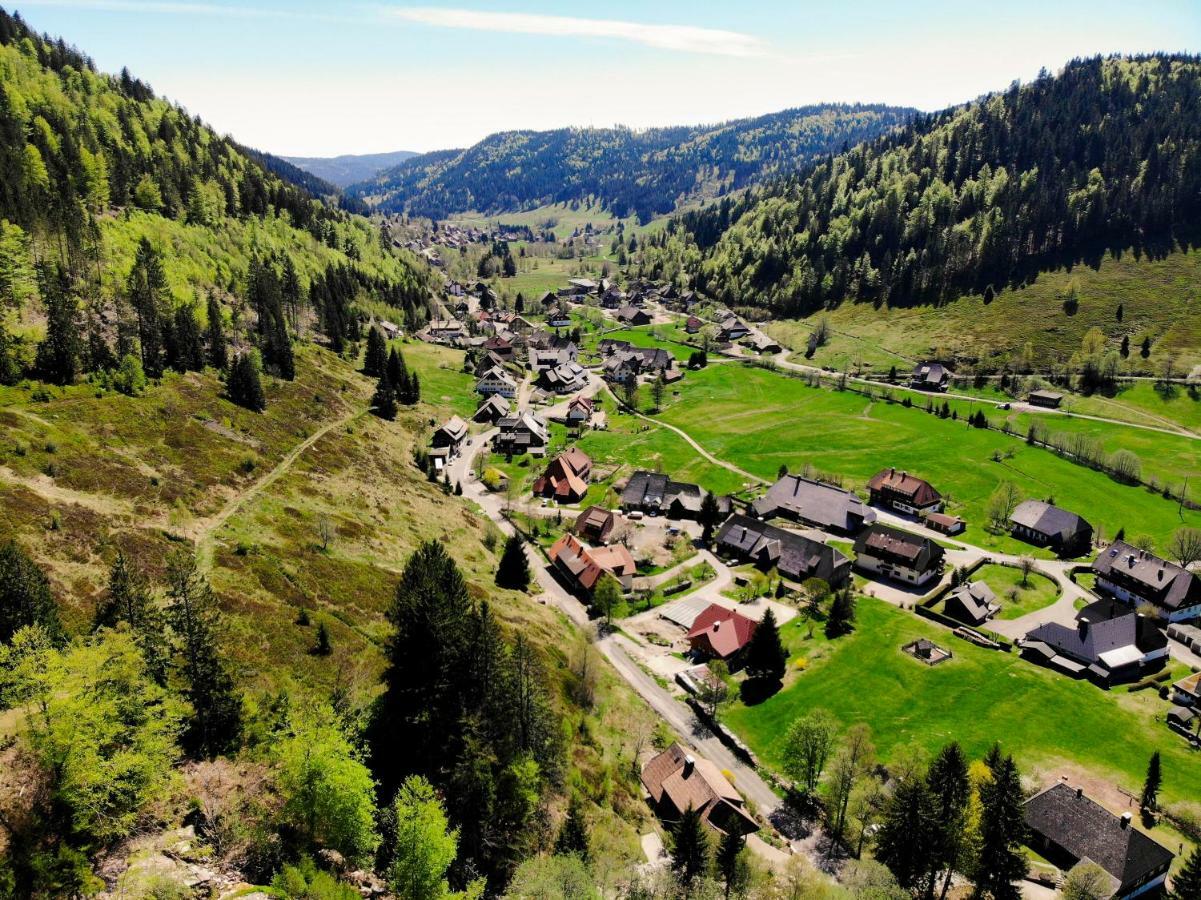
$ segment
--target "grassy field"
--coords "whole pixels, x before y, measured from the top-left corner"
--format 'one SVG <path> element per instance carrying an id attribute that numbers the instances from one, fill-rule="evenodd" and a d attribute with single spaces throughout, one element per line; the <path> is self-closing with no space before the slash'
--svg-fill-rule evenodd
<path id="1" fill-rule="evenodd" d="M 454 413 L 469 421 L 478 407 L 478 396 L 473 392 L 476 380 L 471 374 L 463 371 L 464 352 L 451 348 L 419 341 L 393 341 L 392 343 L 403 356 L 407 365 L 418 373 L 420 379 L 422 400 L 447 415 Z"/>
<path id="2" fill-rule="evenodd" d="M 1178 355 L 1178 370 L 1201 363 L 1201 313 L 1196 286 L 1201 278 L 1201 250 L 1174 252 L 1161 259 L 1136 258 L 1133 254 L 1105 258 L 1097 269 L 1080 266 L 1071 271 L 1047 272 L 1026 288 L 1002 291 L 987 305 L 980 296 L 969 296 L 945 305 L 877 310 L 869 304 L 846 304 L 825 314 L 834 332 L 831 342 L 816 353 L 813 363 L 841 369 L 862 364 L 881 371 L 928 357 L 972 359 L 1016 357 L 1028 342 L 1040 367 L 1064 361 L 1079 348 L 1084 334 L 1092 327 L 1102 328 L 1115 350 L 1125 334 L 1136 349 L 1147 336 L 1153 343 L 1151 359 L 1145 361 L 1133 353 L 1130 361 L 1155 375 L 1167 353 Z M 780 341 L 801 351 L 816 317 L 806 320 L 775 323 L 766 329 Z M 1065 311 L 1063 299 L 1074 284 L 1079 306 L 1073 315 Z M 1123 304 L 1122 321 L 1117 321 L 1117 305 Z"/>
<path id="3" fill-rule="evenodd" d="M 1031 572 L 1023 585 L 1023 578 L 1020 569 L 1010 566 L 991 564 L 981 567 L 971 575 L 971 581 L 983 581 L 994 591 L 1002 608 L 997 618 L 1008 620 L 1015 619 L 1044 608 L 1054 602 L 1059 594 L 1059 588 L 1053 580 L 1036 572 Z"/>
<path id="4" fill-rule="evenodd" d="M 1025 498 L 1054 498 L 1058 504 L 1081 513 L 1111 536 L 1123 526 L 1128 534 L 1149 534 L 1162 547 L 1179 524 L 1200 524 L 1201 516 L 1140 488 L 1118 484 L 1102 473 L 1072 463 L 1014 437 L 978 429 L 913 408 L 871 400 L 855 393 L 810 387 L 801 380 L 749 367 L 714 366 L 689 374 L 676 388 L 678 392 L 659 418 L 685 430 L 708 451 L 766 479 L 773 479 L 782 463 L 795 473 L 807 466 L 843 477 L 848 485 L 859 488 L 878 470 L 891 465 L 930 480 L 946 496 L 950 510 L 968 520 L 964 541 L 1012 552 L 1033 552 L 1029 545 L 985 531 L 987 498 L 1003 480 L 1014 483 Z"/>
<path id="5" fill-rule="evenodd" d="M 868 724 L 884 761 L 911 745 L 930 756 L 951 739 L 959 741 L 970 758 L 981 758 L 997 740 L 1017 759 L 1025 774 L 1047 779 L 1064 772 L 1080 772 L 1079 766 L 1135 792 L 1141 785 L 1148 758 L 1155 749 L 1162 753 L 1165 777 L 1162 797 L 1169 802 L 1195 798 L 1201 789 L 1201 759 L 1156 719 L 1168 709 L 1153 691 L 1107 695 L 1088 683 L 1073 681 L 1008 654 L 982 649 L 954 639 L 946 630 L 876 600 L 863 599 L 858 602 L 857 629 L 851 636 L 828 643 L 817 626 L 799 618 L 782 629 L 792 650 L 800 645 L 807 662 L 802 672 L 794 666 L 783 691 L 751 708 L 735 701 L 724 711 L 723 718 L 769 766 L 779 767 L 780 739 L 793 720 L 815 706 L 827 708 L 844 728 L 859 721 Z M 952 659 L 931 668 L 901 652 L 901 646 L 919 637 L 929 638 L 954 652 Z"/>

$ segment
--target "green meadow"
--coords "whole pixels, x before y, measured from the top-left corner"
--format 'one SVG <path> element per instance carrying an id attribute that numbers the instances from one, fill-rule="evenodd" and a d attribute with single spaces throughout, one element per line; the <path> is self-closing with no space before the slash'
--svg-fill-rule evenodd
<path id="1" fill-rule="evenodd" d="M 914 473 L 932 482 L 946 497 L 951 512 L 962 515 L 968 523 L 965 541 L 1010 552 L 1025 552 L 1031 548 L 1007 536 L 990 534 L 985 528 L 987 499 L 1002 481 L 1012 482 L 1026 498 L 1048 499 L 1080 513 L 1111 536 L 1121 527 L 1130 535 L 1149 534 L 1161 548 L 1180 524 L 1201 525 L 1201 515 L 1140 487 L 1121 485 L 1102 473 L 1075 464 L 1017 438 L 931 415 L 920 409 L 869 399 L 853 392 L 811 387 L 801 380 L 770 371 L 742 366 L 716 365 L 687 375 L 659 418 L 685 430 L 709 452 L 766 479 L 774 478 L 782 464 L 795 473 L 807 467 L 840 477 L 859 490 L 873 474 L 888 465 Z"/>
<path id="2" fill-rule="evenodd" d="M 1167 708 L 1153 691 L 1105 693 L 1087 682 L 1071 680 L 1006 653 L 981 649 L 952 637 L 946 630 L 874 599 L 864 598 L 858 602 L 856 631 L 831 643 L 800 617 L 781 629 L 793 654 L 809 657 L 803 670 L 791 672 L 783 690 L 756 706 L 732 702 L 721 715 L 767 765 L 779 768 L 782 737 L 793 720 L 815 707 L 827 708 L 844 728 L 859 722 L 866 723 L 885 762 L 911 746 L 930 756 L 952 739 L 958 741 L 970 757 L 981 758 L 995 741 L 1014 754 L 1025 774 L 1048 780 L 1066 770 L 1087 769 L 1135 792 L 1140 788 L 1150 753 L 1160 750 L 1165 774 L 1162 797 L 1169 802 L 1195 798 L 1201 790 L 1201 757 L 1155 718 Z M 901 652 L 901 646 L 923 636 L 952 651 L 953 659 L 931 667 Z"/>

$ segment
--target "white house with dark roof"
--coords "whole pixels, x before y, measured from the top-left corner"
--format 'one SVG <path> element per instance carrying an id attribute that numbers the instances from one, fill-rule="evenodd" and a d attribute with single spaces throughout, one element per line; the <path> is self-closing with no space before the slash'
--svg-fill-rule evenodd
<path id="1" fill-rule="evenodd" d="M 1201 616 L 1201 577 L 1173 563 L 1121 541 L 1116 541 L 1097 556 L 1091 567 L 1096 576 L 1096 588 L 1133 606 L 1146 603 L 1155 606 L 1165 620 L 1176 622 Z"/>
<path id="2" fill-rule="evenodd" d="M 1092 545 L 1093 529 L 1090 523 L 1078 515 L 1047 502 L 1036 500 L 1028 500 L 1019 504 L 1009 518 L 1012 536 L 1035 545 L 1048 547 L 1062 557 L 1073 557 L 1088 552 Z"/>
<path id="3" fill-rule="evenodd" d="M 518 384 L 515 379 L 504 370 L 498 367 L 494 367 L 481 374 L 474 391 L 484 396 L 497 394 L 510 399 L 516 397 L 518 390 Z"/>

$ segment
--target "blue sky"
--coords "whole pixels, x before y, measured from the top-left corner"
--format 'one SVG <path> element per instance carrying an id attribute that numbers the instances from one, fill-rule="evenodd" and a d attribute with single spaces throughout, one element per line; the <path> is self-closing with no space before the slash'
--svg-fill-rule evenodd
<path id="1" fill-rule="evenodd" d="M 715 3 L 698 0 L 611 0 L 607 4 L 532 0 L 373 3 L 262 0 L 30 0 L 12 5 L 36 28 L 63 37 L 94 57 L 100 69 L 115 71 L 124 65 L 159 91 L 243 142 L 281 154 L 322 155 L 465 146 L 498 129 L 624 125 L 635 127 L 717 121 L 823 101 L 886 102 L 934 110 L 1034 76 L 1042 66 L 1055 71 L 1072 56 L 1114 52 L 1201 51 L 1201 3 L 1196 0 L 1008 0 L 1004 3 L 897 0 L 749 0 Z"/>

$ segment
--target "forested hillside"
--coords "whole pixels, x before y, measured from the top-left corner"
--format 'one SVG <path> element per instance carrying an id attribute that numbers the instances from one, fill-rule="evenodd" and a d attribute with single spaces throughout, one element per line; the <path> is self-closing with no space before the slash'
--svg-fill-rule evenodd
<path id="1" fill-rule="evenodd" d="M 436 152 L 415 157 L 347 191 L 386 211 L 441 218 L 467 210 L 489 213 L 527 209 L 553 203 L 596 202 L 620 217 L 636 215 L 644 221 L 675 209 L 679 202 L 702 196 L 716 196 L 771 177 L 882 134 L 910 119 L 914 110 L 877 105 L 826 105 L 797 108 L 765 116 L 708 126 L 660 128 L 638 131 L 622 128 L 508 132 L 492 135 L 467 150 Z"/>
<path id="2" fill-rule="evenodd" d="M 347 311 L 357 300 L 376 300 L 395 306 L 397 316 L 418 323 L 426 314 L 429 275 L 417 261 L 384 251 L 376 228 L 276 175 L 183 110 L 155 97 L 151 88 L 124 71 L 118 78 L 96 72 L 90 60 L 63 42 L 38 38 L 17 15 L 0 17 L 0 290 L 7 301 L 0 325 L 0 380 L 9 382 L 27 373 L 63 382 L 78 374 L 115 369 L 136 343 L 147 374 L 179 362 L 174 330 L 207 328 L 210 308 L 238 317 L 238 298 L 250 296 L 255 262 L 282 281 L 293 331 L 311 314 L 318 326 L 352 338 L 353 316 Z M 138 289 L 134 273 L 152 274 Z"/>
<path id="3" fill-rule="evenodd" d="M 784 316 L 803 315 L 850 300 L 903 305 L 944 301 L 965 293 L 991 294 L 1063 263 L 1094 262 L 1108 251 L 1128 249 L 1155 256 L 1196 241 L 1201 213 L 1201 63 L 1192 56 L 1153 56 L 1077 59 L 1059 73 L 917 121 L 779 183 L 682 217 L 683 235 L 661 239 L 674 247 L 646 250 L 643 261 L 647 272 L 700 264 L 697 285 L 730 304 L 754 305 Z"/>

